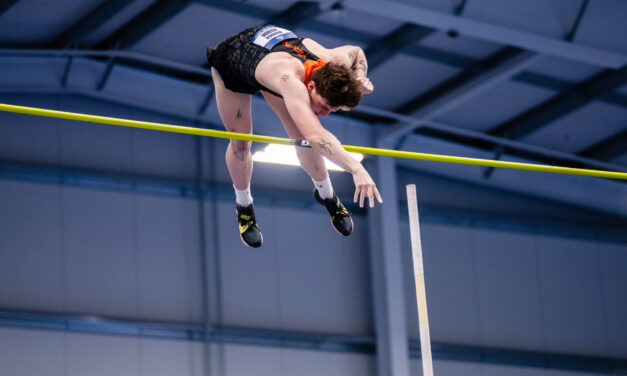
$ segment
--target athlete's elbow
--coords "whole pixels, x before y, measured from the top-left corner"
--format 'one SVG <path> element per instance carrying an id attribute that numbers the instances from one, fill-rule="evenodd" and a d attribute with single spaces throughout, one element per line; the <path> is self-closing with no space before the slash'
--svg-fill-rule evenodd
<path id="1" fill-rule="evenodd" d="M 303 133 L 303 135 L 306 141 L 311 145 L 317 144 L 319 141 L 324 139 L 324 136 L 320 133 L 316 132 L 312 132 L 310 133 Z"/>

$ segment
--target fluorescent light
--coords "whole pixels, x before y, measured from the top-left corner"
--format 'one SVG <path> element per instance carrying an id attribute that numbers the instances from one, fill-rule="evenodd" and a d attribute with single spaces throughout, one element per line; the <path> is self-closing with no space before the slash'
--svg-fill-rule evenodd
<path id="1" fill-rule="evenodd" d="M 253 156 L 253 161 L 259 162 L 281 164 L 295 166 L 300 166 L 300 163 L 297 157 L 294 146 L 285 145 L 269 144 L 264 150 L 255 152 Z M 343 169 L 325 158 L 326 166 L 328 170 L 343 171 Z M 350 152 L 348 153 L 356 160 L 360 162 L 363 160 L 363 154 Z"/>

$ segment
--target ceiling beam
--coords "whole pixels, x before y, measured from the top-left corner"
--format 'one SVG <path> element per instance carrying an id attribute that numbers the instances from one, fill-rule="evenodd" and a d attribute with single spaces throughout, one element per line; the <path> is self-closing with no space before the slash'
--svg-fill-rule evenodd
<path id="1" fill-rule="evenodd" d="M 15 5 L 20 0 L 0 0 L 0 15 L 1 15 Z"/>
<path id="2" fill-rule="evenodd" d="M 62 48 L 68 48 L 72 46 L 77 46 L 82 40 L 101 26 L 124 8 L 131 3 L 127 0 L 109 0 L 102 3 L 59 35 L 52 44 L 52 46 Z"/>
<path id="3" fill-rule="evenodd" d="M 508 79 L 517 74 L 529 66 L 541 60 L 542 56 L 533 53 L 525 52 L 517 48 L 505 47 L 487 58 L 429 90 L 425 93 L 409 101 L 395 109 L 397 113 L 410 114 L 418 111 L 417 116 L 431 118 L 447 111 L 450 106 L 446 97 L 450 97 L 452 92 L 470 84 L 475 81 L 480 81 L 489 87 Z"/>
<path id="4" fill-rule="evenodd" d="M 276 12 L 267 8 L 257 6 L 252 4 L 248 4 L 242 1 L 218 0 L 194 0 L 194 2 L 218 9 L 235 13 L 238 13 L 252 18 L 269 19 L 274 16 Z"/>
<path id="5" fill-rule="evenodd" d="M 409 47 L 414 45 L 424 38 L 432 34 L 435 30 L 410 23 L 406 23 L 393 31 L 369 44 L 365 51 L 367 57 L 369 70 L 371 71 L 391 58 Z"/>
<path id="6" fill-rule="evenodd" d="M 579 8 L 577 16 L 573 24 L 568 32 L 563 38 L 567 41 L 573 41 L 577 32 L 586 10 L 589 3 L 589 0 L 583 0 Z"/>
<path id="7" fill-rule="evenodd" d="M 592 158 L 606 161 L 610 161 L 623 155 L 627 154 L 627 128 L 621 132 L 586 148 L 586 149 L 578 153 L 578 155 L 588 158 Z"/>
<path id="8" fill-rule="evenodd" d="M 519 139 L 527 135 L 536 131 L 546 125 L 594 100 L 599 97 L 611 92 L 627 83 L 627 67 L 619 70 L 613 70 L 607 69 L 578 85 L 521 114 L 513 119 L 505 122 L 495 127 L 488 132 L 489 134 L 514 139 Z"/>
<path id="9" fill-rule="evenodd" d="M 98 48 L 103 49 L 111 48 L 118 45 L 120 49 L 126 49 L 133 46 L 149 34 L 178 14 L 190 4 L 190 0 L 158 0 L 111 35 L 99 43 Z"/>
<path id="10" fill-rule="evenodd" d="M 406 114 L 412 113 L 416 117 L 431 120 L 474 98 L 515 75 L 541 59 L 542 55 L 511 48 L 506 48 L 485 61 L 483 65 L 486 69 L 481 75 L 472 70 L 467 70 L 442 83 L 426 93 L 412 100 L 395 110 L 395 112 Z M 385 138 L 398 138 L 416 129 L 419 125 L 415 123 L 406 123 L 393 126 L 384 132 Z"/>
<path id="11" fill-rule="evenodd" d="M 274 24 L 289 29 L 294 28 L 304 23 L 308 20 L 314 18 L 322 12 L 322 10 L 317 2 L 309 1 L 299 1 L 284 11 L 268 19 L 267 24 Z"/>
<path id="12" fill-rule="evenodd" d="M 530 51 L 551 56 L 555 56 L 588 64 L 617 69 L 627 64 L 627 55 L 598 48 L 587 46 L 518 29 L 498 25 L 487 22 L 474 20 L 464 16 L 429 9 L 416 5 L 387 0 L 346 0 L 341 4 L 349 8 L 377 15 L 382 15 L 403 22 L 408 22 L 442 30 L 454 30 L 460 34 L 501 44 L 514 46 Z"/>

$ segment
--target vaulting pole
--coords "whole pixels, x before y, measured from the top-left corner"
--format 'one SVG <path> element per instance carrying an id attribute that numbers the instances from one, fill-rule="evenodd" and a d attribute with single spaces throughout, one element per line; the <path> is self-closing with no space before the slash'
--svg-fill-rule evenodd
<path id="1" fill-rule="evenodd" d="M 421 351 L 421 356 L 423 372 L 423 376 L 433 376 L 432 356 L 430 342 L 430 336 L 428 320 L 425 283 L 421 242 L 419 220 L 416 190 L 415 184 L 406 185 L 408 207 L 412 252 L 412 256 L 414 271 L 415 287 L 419 324 Z"/>

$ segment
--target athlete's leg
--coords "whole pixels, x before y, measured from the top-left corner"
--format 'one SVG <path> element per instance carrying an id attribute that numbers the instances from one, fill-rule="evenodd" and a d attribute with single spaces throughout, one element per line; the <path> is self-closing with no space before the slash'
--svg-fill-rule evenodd
<path id="1" fill-rule="evenodd" d="M 236 191 L 237 211 L 240 235 L 243 242 L 249 247 L 258 247 L 262 245 L 263 239 L 257 225 L 250 193 L 250 183 L 253 165 L 252 157 L 250 153 L 251 141 L 230 140 L 226 154 L 226 163 Z M 251 95 L 233 92 L 225 87 L 224 83 L 216 69 L 212 67 L 212 75 L 215 87 L 217 106 L 221 119 L 227 131 L 252 134 L 251 101 Z"/>
<path id="2" fill-rule="evenodd" d="M 216 69 L 212 67 L 212 74 L 215 88 L 217 105 L 221 120 L 228 131 L 242 133 L 252 134 L 251 101 L 251 96 L 247 94 L 237 93 L 225 88 L 224 83 Z M 240 190 L 248 188 L 251 177 L 253 164 L 250 152 L 251 142 L 238 140 L 230 140 L 226 154 L 226 161 L 229 172 L 235 187 Z"/>

